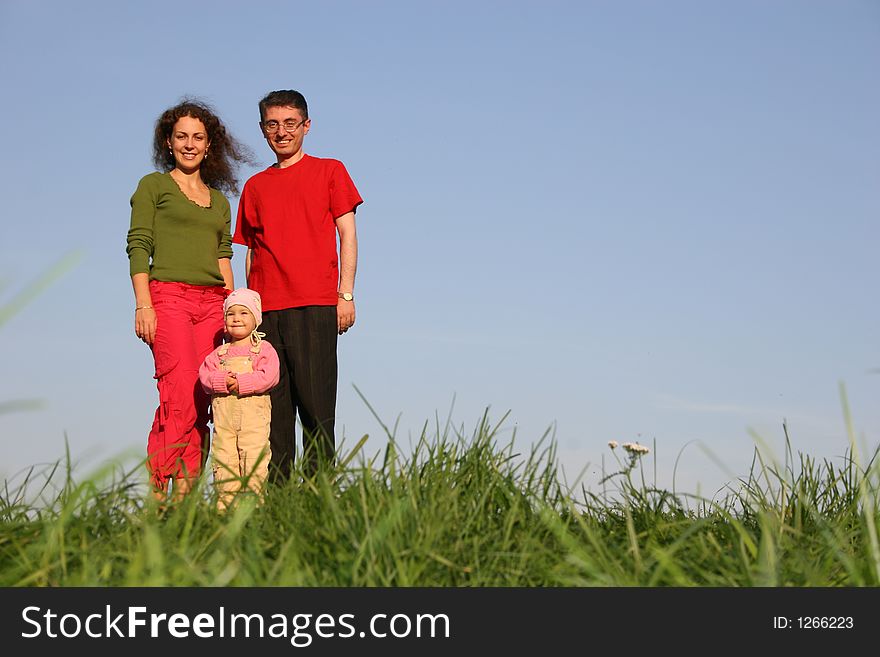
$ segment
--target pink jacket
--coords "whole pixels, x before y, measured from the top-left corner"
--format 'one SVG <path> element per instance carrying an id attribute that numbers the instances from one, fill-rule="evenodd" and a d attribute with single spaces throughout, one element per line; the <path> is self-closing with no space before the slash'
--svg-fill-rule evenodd
<path id="1" fill-rule="evenodd" d="M 251 356 L 253 373 L 238 373 L 239 396 L 266 393 L 279 382 L 279 361 L 277 353 L 270 343 L 263 340 L 260 344 L 260 353 L 254 355 L 249 344 L 237 347 L 228 346 L 227 357 L 242 356 Z M 211 394 L 228 394 L 226 382 L 227 372 L 222 368 L 219 353 L 226 345 L 221 345 L 207 356 L 199 370 L 199 379 L 205 391 Z"/>

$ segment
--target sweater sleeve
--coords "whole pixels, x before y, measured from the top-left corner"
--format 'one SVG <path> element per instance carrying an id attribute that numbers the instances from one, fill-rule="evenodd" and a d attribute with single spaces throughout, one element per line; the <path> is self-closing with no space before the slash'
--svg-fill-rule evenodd
<path id="1" fill-rule="evenodd" d="M 210 394 L 224 394 L 228 393 L 226 382 L 227 373 L 220 368 L 220 359 L 216 349 L 206 357 L 199 369 L 199 379 L 204 391 Z"/>
<path id="2" fill-rule="evenodd" d="M 231 259 L 233 255 L 231 231 L 231 210 L 229 202 L 225 196 L 221 194 L 221 213 L 225 221 L 224 229 L 218 249 L 218 259 L 227 258 Z"/>
<path id="3" fill-rule="evenodd" d="M 265 393 L 278 384 L 280 375 L 279 361 L 276 350 L 267 341 L 262 341 L 260 353 L 254 359 L 252 363 L 253 372 L 247 373 L 241 373 L 237 375 L 240 396 Z"/>
<path id="4" fill-rule="evenodd" d="M 154 222 L 158 197 L 158 189 L 154 176 L 148 175 L 141 179 L 136 190 L 130 199 L 131 209 L 131 220 L 127 238 L 127 252 L 130 262 L 130 274 L 143 273 L 150 273 L 150 259 L 153 253 L 154 243 Z"/>

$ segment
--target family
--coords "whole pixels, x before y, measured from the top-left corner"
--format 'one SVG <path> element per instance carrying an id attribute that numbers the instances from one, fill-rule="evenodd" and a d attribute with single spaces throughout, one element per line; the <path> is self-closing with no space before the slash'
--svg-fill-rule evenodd
<path id="1" fill-rule="evenodd" d="M 158 171 L 143 176 L 131 198 L 131 222 L 126 241 L 135 301 L 135 334 L 152 349 L 159 400 L 147 442 L 147 465 L 152 493 L 157 500 L 180 500 L 195 487 L 210 449 L 218 509 L 226 510 L 242 490 L 260 494 L 268 483 L 283 483 L 293 476 L 296 416 L 302 425 L 302 473 L 309 478 L 334 462 L 337 377 L 337 339 L 355 323 L 354 285 L 357 263 L 355 211 L 363 201 L 342 162 L 305 154 L 302 145 L 311 125 L 305 97 L 296 90 L 270 91 L 259 103 L 260 129 L 277 162 L 249 178 L 241 191 L 234 231 L 228 195 L 238 194 L 236 167 L 249 161 L 247 150 L 232 136 L 210 106 L 187 100 L 163 112 L 155 124 L 152 156 Z M 246 246 L 245 264 L 246 286 L 236 288 L 231 263 L 233 243 Z"/>

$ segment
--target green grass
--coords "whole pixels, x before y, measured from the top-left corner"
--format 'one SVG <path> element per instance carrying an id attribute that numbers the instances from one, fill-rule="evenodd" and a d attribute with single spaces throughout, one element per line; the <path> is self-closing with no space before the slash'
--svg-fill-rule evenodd
<path id="1" fill-rule="evenodd" d="M 777 468 L 756 457 L 751 473 L 719 501 L 672 493 L 642 484 L 639 461 L 611 476 L 597 495 L 582 487 L 576 496 L 559 482 L 553 442 L 545 439 L 530 454 L 521 455 L 497 441 L 498 429 L 484 417 L 470 436 L 425 432 L 404 457 L 391 438 L 385 451 L 367 460 L 359 443 L 330 477 L 271 488 L 262 506 L 245 497 L 228 515 L 217 514 L 209 486 L 162 514 L 145 494 L 141 468 L 127 474 L 109 470 L 77 484 L 68 465 L 31 477 L 11 490 L 8 483 L 0 499 L 0 586 L 490 586 L 877 586 L 878 466 L 875 458 L 861 468 L 854 458 L 843 458 L 841 466 L 804 457 Z"/>

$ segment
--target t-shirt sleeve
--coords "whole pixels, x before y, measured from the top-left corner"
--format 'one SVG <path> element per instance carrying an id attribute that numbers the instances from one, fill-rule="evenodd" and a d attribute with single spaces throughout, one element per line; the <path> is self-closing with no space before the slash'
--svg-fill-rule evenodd
<path id="1" fill-rule="evenodd" d="M 330 206 L 333 218 L 335 219 L 355 210 L 363 201 L 343 163 L 336 161 L 330 180 Z"/>
<path id="2" fill-rule="evenodd" d="M 231 259 L 233 256 L 231 232 L 231 209 L 228 199 L 222 195 L 222 207 L 221 212 L 225 222 L 224 230 L 220 242 L 218 250 L 218 258 L 227 258 Z"/>
<path id="3" fill-rule="evenodd" d="M 232 238 L 232 242 L 250 247 L 252 244 L 253 231 L 250 221 L 252 219 L 253 211 L 251 207 L 251 196 L 247 182 L 243 189 L 239 200 L 237 212 L 236 227 L 235 232 Z"/>
<path id="4" fill-rule="evenodd" d="M 155 182 L 155 176 L 148 175 L 142 178 L 130 200 L 131 210 L 130 228 L 127 237 L 127 246 L 126 250 L 130 261 L 130 274 L 143 273 L 149 273 L 154 244 L 154 225 L 158 196 L 158 187 Z"/>

